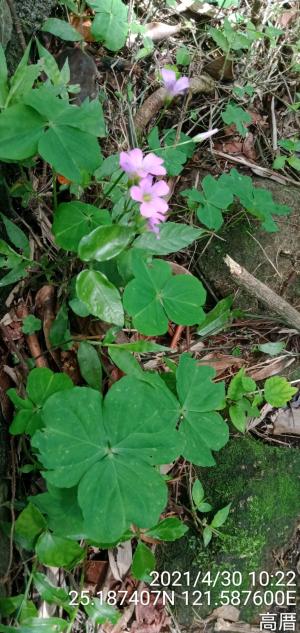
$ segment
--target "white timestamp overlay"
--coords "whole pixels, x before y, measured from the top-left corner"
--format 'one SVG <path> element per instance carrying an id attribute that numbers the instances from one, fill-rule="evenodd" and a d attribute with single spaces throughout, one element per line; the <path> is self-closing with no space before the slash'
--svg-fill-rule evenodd
<path id="1" fill-rule="evenodd" d="M 214 608 L 229 605 L 239 607 L 250 606 L 263 607 L 280 607 L 288 609 L 296 606 L 297 594 L 297 586 L 296 573 L 292 571 L 278 571 L 271 573 L 266 571 L 250 572 L 244 575 L 238 571 L 200 572 L 195 573 L 174 571 L 150 572 L 148 586 L 140 590 L 111 590 L 105 593 L 100 591 L 93 595 L 86 591 L 78 592 L 74 590 L 69 592 L 70 606 L 85 606 L 94 604 L 95 598 L 102 604 L 120 607 L 129 603 L 140 604 L 145 606 L 150 604 L 154 605 L 175 606 L 178 601 L 182 601 L 186 606 L 197 607 L 205 606 Z M 249 588 L 244 590 L 245 585 Z"/>

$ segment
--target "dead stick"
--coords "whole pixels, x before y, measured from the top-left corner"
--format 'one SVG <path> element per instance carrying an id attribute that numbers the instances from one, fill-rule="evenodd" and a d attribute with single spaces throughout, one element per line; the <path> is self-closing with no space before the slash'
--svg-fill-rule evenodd
<path id="1" fill-rule="evenodd" d="M 48 367 L 48 364 L 42 353 L 39 341 L 36 333 L 32 333 L 27 335 L 26 336 L 28 347 L 37 367 Z M 24 302 L 20 302 L 16 309 L 16 314 L 19 319 L 23 319 L 29 316 L 29 312 Z"/>
<path id="2" fill-rule="evenodd" d="M 300 313 L 285 300 L 263 283 L 250 274 L 246 269 L 242 267 L 227 254 L 224 260 L 230 271 L 230 272 L 237 284 L 243 287 L 246 291 L 268 307 L 272 311 L 282 318 L 281 319 L 294 328 L 300 331 Z"/>

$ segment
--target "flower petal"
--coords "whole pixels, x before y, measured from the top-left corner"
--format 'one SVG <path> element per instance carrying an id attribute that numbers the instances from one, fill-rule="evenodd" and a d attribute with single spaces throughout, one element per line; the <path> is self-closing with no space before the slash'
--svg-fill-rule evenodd
<path id="1" fill-rule="evenodd" d="M 163 159 L 153 153 L 148 153 L 143 160 L 143 168 L 149 173 L 157 176 L 164 175 L 166 174 L 166 170 L 163 166 Z"/>
<path id="2" fill-rule="evenodd" d="M 190 82 L 188 77 L 182 77 L 176 81 L 174 88 L 174 94 L 179 94 L 189 89 Z"/>
<path id="3" fill-rule="evenodd" d="M 140 186 L 134 186 L 130 188 L 130 195 L 132 199 L 136 201 L 141 202 L 143 201 L 143 193 L 144 193 Z"/>
<path id="4" fill-rule="evenodd" d="M 168 203 L 163 199 L 159 197 L 155 197 L 151 202 L 152 207 L 154 208 L 156 213 L 161 213 L 163 214 L 167 212 L 169 207 Z"/>
<path id="5" fill-rule="evenodd" d="M 173 87 L 176 82 L 176 75 L 175 71 L 167 69 L 162 69 L 161 71 L 161 75 L 163 80 L 164 86 L 168 91 L 172 90 Z"/>
<path id="6" fill-rule="evenodd" d="M 153 195 L 158 196 L 164 196 L 168 194 L 170 190 L 169 186 L 168 185 L 164 180 L 161 180 L 157 182 L 152 186 L 152 191 Z"/>

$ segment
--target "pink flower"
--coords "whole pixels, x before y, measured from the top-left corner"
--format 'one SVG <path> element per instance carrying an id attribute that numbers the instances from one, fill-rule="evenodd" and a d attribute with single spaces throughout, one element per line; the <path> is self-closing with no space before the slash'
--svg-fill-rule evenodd
<path id="1" fill-rule="evenodd" d="M 166 89 L 169 98 L 173 98 L 180 94 L 186 92 L 189 88 L 190 82 L 188 77 L 184 76 L 177 80 L 175 71 L 167 69 L 162 69 L 161 73 L 163 81 L 164 87 Z"/>
<path id="2" fill-rule="evenodd" d="M 143 217 L 147 218 L 149 229 L 155 232 L 158 232 L 158 224 L 166 220 L 165 215 L 168 210 L 168 203 L 161 197 L 169 194 L 169 187 L 165 181 L 159 181 L 153 184 L 153 178 L 148 176 L 148 177 L 141 180 L 138 186 L 131 187 L 130 192 L 132 199 L 140 203 L 140 212 Z"/>
<path id="3" fill-rule="evenodd" d="M 120 166 L 122 170 L 128 174 L 130 181 L 147 177 L 149 174 L 157 176 L 162 176 L 166 174 L 166 170 L 163 166 L 163 159 L 157 156 L 153 153 L 150 153 L 145 156 L 139 147 L 126 152 L 120 152 Z"/>

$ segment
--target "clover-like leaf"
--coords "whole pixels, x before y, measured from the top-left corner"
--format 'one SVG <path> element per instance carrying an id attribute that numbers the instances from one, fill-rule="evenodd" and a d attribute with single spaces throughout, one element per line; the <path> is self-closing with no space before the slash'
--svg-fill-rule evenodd
<path id="1" fill-rule="evenodd" d="M 195 464 L 203 466 L 210 466 L 216 464 L 211 451 L 219 451 L 226 443 L 229 437 L 228 426 L 215 410 L 223 407 L 225 394 L 224 383 L 213 383 L 212 379 L 215 375 L 215 370 L 207 366 L 199 366 L 196 361 L 187 354 L 182 354 L 176 374 L 178 395 L 180 400 L 183 419 L 180 426 L 180 433 L 186 444 L 183 451 L 183 455 Z"/>
<path id="2" fill-rule="evenodd" d="M 222 211 L 228 208 L 233 201 L 233 194 L 230 189 L 225 183 L 208 175 L 202 180 L 202 187 L 203 191 L 201 192 L 196 189 L 192 189 L 182 192 L 182 195 L 188 198 L 189 205 L 193 208 L 196 207 L 197 216 L 202 223 L 210 229 L 218 230 L 223 225 L 223 218 Z M 194 203 L 201 203 L 198 205 Z"/>
<path id="3" fill-rule="evenodd" d="M 177 401 L 167 389 L 168 397 L 158 400 L 157 389 L 147 382 L 133 377 L 124 377 L 109 390 L 102 407 L 101 393 L 89 388 L 77 387 L 62 396 L 56 394 L 48 399 L 43 409 L 44 430 L 35 434 L 32 443 L 39 450 L 41 461 L 46 470 L 45 477 L 49 483 L 60 488 L 70 488 L 78 484 L 78 501 L 82 511 L 87 532 L 95 541 L 112 542 L 118 539 L 132 523 L 142 528 L 150 527 L 157 522 L 167 500 L 167 489 L 164 480 L 152 465 L 170 461 L 180 454 L 180 437 L 175 428 L 179 413 Z"/>
<path id="4" fill-rule="evenodd" d="M 228 103 L 224 112 L 221 113 L 222 118 L 225 123 L 229 125 L 234 124 L 237 130 L 242 137 L 245 137 L 247 133 L 247 128 L 244 124 L 250 124 L 252 119 L 250 115 L 247 111 L 242 108 L 237 106 L 233 103 Z"/>
<path id="5" fill-rule="evenodd" d="M 41 408 L 49 396 L 56 392 L 71 389 L 73 386 L 72 380 L 65 373 L 55 373 L 47 368 L 35 368 L 29 374 L 26 387 L 28 398 L 24 400 L 18 396 L 14 388 L 8 390 L 7 394 L 17 409 L 17 412 L 10 427 L 10 434 L 17 435 L 23 433 L 33 435 L 37 429 L 42 427 Z"/>
<path id="6" fill-rule="evenodd" d="M 278 376 L 274 376 L 267 379 L 264 387 L 265 391 L 264 393 L 266 401 L 274 407 L 280 407 L 285 406 L 288 401 L 297 393 L 297 388 L 292 386 L 285 377 Z"/>
<path id="7" fill-rule="evenodd" d="M 125 43 L 128 30 L 128 22 L 127 18 L 128 8 L 121 0 L 88 0 L 88 4 L 96 13 L 92 26 L 92 34 L 97 41 L 101 41 L 110 51 L 116 51 L 123 47 Z"/>
<path id="8" fill-rule="evenodd" d="M 127 284 L 123 298 L 124 307 L 133 320 L 134 327 L 143 334 L 147 335 L 164 334 L 168 327 L 168 320 L 184 325 L 192 325 L 201 321 L 204 314 L 202 308 L 206 298 L 206 293 L 200 281 L 190 275 L 180 275 L 172 276 L 170 264 L 161 260 L 153 260 L 149 266 L 140 259 L 133 263 L 135 278 Z"/>

